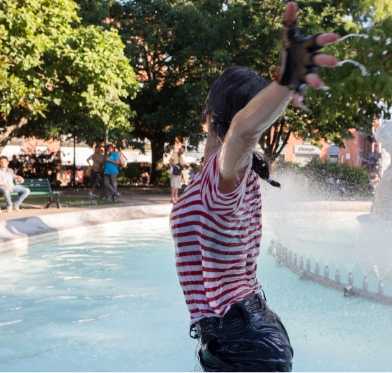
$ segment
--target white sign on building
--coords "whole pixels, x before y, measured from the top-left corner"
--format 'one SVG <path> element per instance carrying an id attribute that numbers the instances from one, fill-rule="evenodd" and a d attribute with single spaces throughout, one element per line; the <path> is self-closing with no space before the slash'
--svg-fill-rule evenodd
<path id="1" fill-rule="evenodd" d="M 304 143 L 306 144 L 295 145 L 294 148 L 295 163 L 296 163 L 303 166 L 310 162 L 314 157 L 319 157 L 321 152 L 319 148 L 311 144 L 308 144 Z"/>
<path id="2" fill-rule="evenodd" d="M 294 152 L 297 157 L 297 155 L 302 156 L 319 156 L 321 152 L 321 150 L 317 147 L 313 145 L 309 144 L 301 144 L 299 145 L 295 145 L 294 148 Z"/>

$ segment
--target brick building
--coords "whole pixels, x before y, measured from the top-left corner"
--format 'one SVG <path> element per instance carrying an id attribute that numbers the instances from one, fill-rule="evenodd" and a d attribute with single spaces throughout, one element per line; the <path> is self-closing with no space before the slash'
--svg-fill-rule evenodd
<path id="1" fill-rule="evenodd" d="M 318 157 L 323 160 L 345 164 L 356 167 L 367 166 L 377 158 L 381 152 L 381 145 L 375 140 L 374 135 L 365 134 L 355 129 L 350 129 L 351 138 L 344 141 L 344 145 L 340 147 L 334 144 L 323 141 L 316 146 L 293 135 L 290 138 L 282 154 L 283 159 L 288 162 L 292 162 L 304 165 L 310 161 L 314 157 Z M 379 125 L 378 119 L 373 126 L 373 133 Z"/>

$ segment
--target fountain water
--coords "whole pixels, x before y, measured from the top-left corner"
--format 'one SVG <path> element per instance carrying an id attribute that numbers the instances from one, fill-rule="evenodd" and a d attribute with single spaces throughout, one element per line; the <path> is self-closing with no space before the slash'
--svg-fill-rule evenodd
<path id="1" fill-rule="evenodd" d="M 362 76 L 368 76 L 369 74 L 365 66 L 354 60 L 348 59 L 338 62 L 336 66 L 338 67 L 342 66 L 346 64 L 351 64 L 355 66 L 360 69 Z"/>
<path id="2" fill-rule="evenodd" d="M 370 36 L 366 34 L 352 33 L 347 35 L 346 35 L 338 40 L 338 42 L 342 42 L 352 38 L 356 38 L 369 39 L 376 42 L 380 42 L 382 37 L 378 36 Z M 346 59 L 339 62 L 338 61 L 337 67 L 342 66 L 346 64 L 351 64 L 360 69 L 361 73 L 364 77 L 369 75 L 369 73 L 366 67 L 362 64 L 357 61 L 350 59 Z M 392 40 L 391 38 L 387 38 L 385 42 L 386 47 L 390 44 L 391 44 Z M 388 50 L 384 50 L 381 55 L 384 56 L 388 54 Z M 372 58 L 374 55 L 371 51 L 368 55 L 369 58 Z"/>
<path id="3" fill-rule="evenodd" d="M 264 218 L 276 241 L 288 248 L 299 258 L 299 265 L 295 266 L 289 261 L 285 262 L 280 256 L 281 264 L 287 266 L 302 277 L 341 290 L 348 286 L 345 295 L 356 295 L 379 302 L 391 304 L 392 296 L 392 252 L 389 244 L 392 238 L 392 164 L 384 171 L 384 176 L 377 190 L 373 210 L 371 201 L 339 201 L 319 190 L 303 175 L 289 170 L 277 176 L 282 185 L 280 190 L 264 189 Z M 385 150 L 392 153 L 392 121 L 384 122 L 377 134 L 377 139 L 382 142 Z M 349 273 L 352 286 L 347 280 Z M 377 292 L 381 288 L 383 297 Z"/>

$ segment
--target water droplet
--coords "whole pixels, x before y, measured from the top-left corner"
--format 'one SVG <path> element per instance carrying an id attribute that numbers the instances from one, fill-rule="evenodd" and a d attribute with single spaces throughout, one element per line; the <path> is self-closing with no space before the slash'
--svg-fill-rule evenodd
<path id="1" fill-rule="evenodd" d="M 388 38 L 386 41 L 386 44 L 387 46 L 391 44 L 392 42 L 392 38 Z"/>
<path id="2" fill-rule="evenodd" d="M 347 35 L 346 35 L 338 40 L 338 42 L 341 42 L 350 38 L 356 38 L 354 37 L 368 39 L 369 37 L 369 36 L 365 34 L 352 33 Z"/>
<path id="3" fill-rule="evenodd" d="M 384 56 L 389 53 L 388 52 L 387 49 L 386 51 L 385 49 L 382 53 L 383 57 Z"/>
<path id="4" fill-rule="evenodd" d="M 368 112 L 365 110 L 363 110 L 362 113 L 365 114 Z"/>
<path id="5" fill-rule="evenodd" d="M 373 55 L 374 55 L 371 51 L 368 55 L 369 58 L 373 57 Z"/>
<path id="6" fill-rule="evenodd" d="M 344 60 L 337 63 L 336 67 L 342 66 L 345 64 L 351 64 L 359 68 L 361 72 L 362 76 L 366 76 L 369 75 L 367 70 L 364 65 L 363 65 L 358 62 L 353 60 L 347 59 L 348 60 Z"/>
<path id="7" fill-rule="evenodd" d="M 375 41 L 379 41 L 382 39 L 378 36 L 373 36 L 373 40 Z"/>

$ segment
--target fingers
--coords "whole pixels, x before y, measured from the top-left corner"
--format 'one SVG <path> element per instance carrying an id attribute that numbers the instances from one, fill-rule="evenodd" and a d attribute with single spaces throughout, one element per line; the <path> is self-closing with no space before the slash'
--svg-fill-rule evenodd
<path id="1" fill-rule="evenodd" d="M 303 105 L 304 99 L 303 95 L 301 95 L 297 93 L 294 93 L 292 97 L 292 104 L 296 107 L 301 107 Z"/>
<path id="2" fill-rule="evenodd" d="M 290 1 L 287 5 L 286 9 L 283 16 L 283 23 L 285 27 L 289 27 L 290 26 L 295 25 L 297 18 L 297 14 L 298 8 L 297 4 L 293 1 Z"/>
<path id="3" fill-rule="evenodd" d="M 324 54 L 318 54 L 314 56 L 313 61 L 316 64 L 320 66 L 327 67 L 335 67 L 337 64 L 337 60 L 335 56 Z"/>
<path id="4" fill-rule="evenodd" d="M 301 109 L 306 112 L 310 112 L 309 108 L 304 104 L 304 99 L 303 95 L 297 93 L 293 95 L 292 100 L 292 105 L 297 108 Z"/>
<path id="5" fill-rule="evenodd" d="M 317 37 L 316 42 L 319 46 L 323 46 L 336 42 L 340 37 L 338 34 L 334 33 L 325 33 L 321 34 Z"/>
<path id="6" fill-rule="evenodd" d="M 308 85 L 316 89 L 320 89 L 326 85 L 324 83 L 321 79 L 317 74 L 312 73 L 307 75 L 306 74 L 305 80 Z"/>

